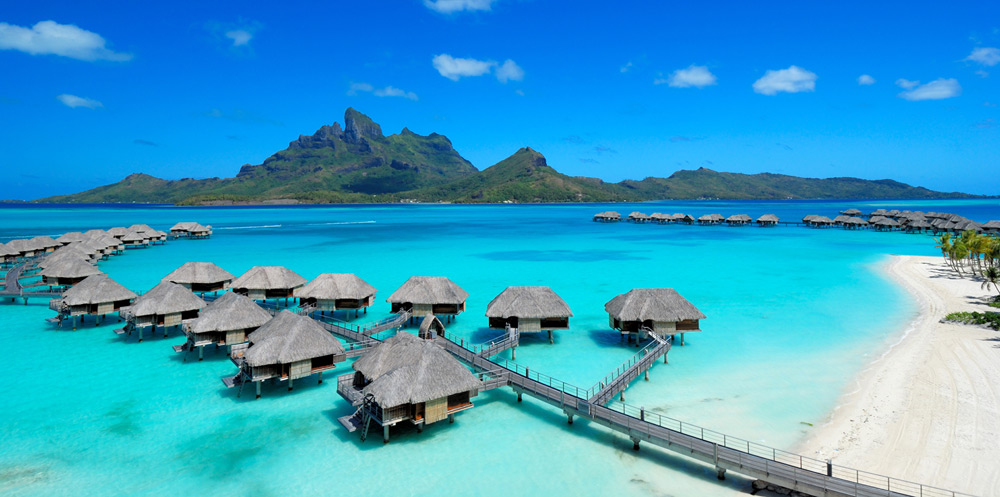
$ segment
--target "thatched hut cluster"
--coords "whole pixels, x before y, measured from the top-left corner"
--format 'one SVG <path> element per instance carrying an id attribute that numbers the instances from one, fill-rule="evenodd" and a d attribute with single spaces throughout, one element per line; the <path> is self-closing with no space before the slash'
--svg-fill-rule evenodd
<path id="1" fill-rule="evenodd" d="M 323 312 L 342 310 L 353 310 L 356 318 L 360 309 L 367 313 L 367 307 L 373 305 L 377 289 L 354 274 L 346 273 L 323 273 L 304 286 L 295 290 L 294 294 L 299 300 L 301 306 L 307 306 L 315 310 Z"/>
<path id="2" fill-rule="evenodd" d="M 446 316 L 450 319 L 465 311 L 468 293 L 449 279 L 445 277 L 433 277 L 413 276 L 387 298 L 393 313 L 408 311 L 414 316 L 419 316 L 430 314 Z"/>
<path id="3" fill-rule="evenodd" d="M 142 341 L 145 328 L 150 328 L 154 333 L 157 326 L 164 327 L 164 337 L 171 327 L 180 326 L 184 322 L 198 317 L 198 312 L 206 306 L 205 301 L 195 295 L 188 289 L 178 284 L 164 281 L 136 299 L 133 305 L 121 309 L 120 316 L 127 321 L 126 327 L 115 331 L 120 334 L 130 334 L 134 331 L 138 331 L 138 341 Z"/>
<path id="4" fill-rule="evenodd" d="M 187 342 L 174 348 L 177 352 L 198 349 L 200 361 L 203 357 L 203 349 L 205 345 L 228 346 L 245 342 L 248 335 L 271 320 L 271 314 L 259 306 L 252 300 L 245 296 L 231 292 L 226 292 L 219 298 L 211 302 L 199 313 L 198 317 L 182 326 L 182 330 L 188 338 Z"/>
<path id="5" fill-rule="evenodd" d="M 286 303 L 289 298 L 294 298 L 296 290 L 306 284 L 307 280 L 293 271 L 282 266 L 255 266 L 230 283 L 230 290 L 245 295 L 254 300 L 285 299 Z"/>
<path id="6" fill-rule="evenodd" d="M 549 287 L 543 286 L 512 286 L 507 288 L 490 302 L 485 313 L 489 320 L 489 328 L 496 329 L 517 328 L 519 333 L 535 333 L 547 331 L 551 344 L 553 330 L 569 329 L 569 319 L 573 314 L 566 302 Z"/>
<path id="7" fill-rule="evenodd" d="M 726 218 L 725 221 L 729 226 L 743 226 L 750 225 L 753 220 L 749 215 L 743 214 L 735 214 L 737 215 L 732 215 Z"/>
<path id="8" fill-rule="evenodd" d="M 647 222 L 651 220 L 650 216 L 649 216 L 644 213 L 636 211 L 634 211 L 629 214 L 627 218 L 629 222 L 638 223 L 643 223 Z"/>
<path id="9" fill-rule="evenodd" d="M 447 419 L 453 423 L 455 413 L 474 407 L 471 400 L 478 394 L 481 383 L 469 370 L 450 354 L 430 340 L 424 340 L 407 333 L 398 333 L 373 349 L 353 363 L 354 374 L 345 375 L 338 379 L 338 393 L 358 408 L 359 423 L 365 425 L 370 419 L 383 427 L 383 442 L 389 442 L 389 428 L 401 422 L 410 422 L 421 430 L 426 425 Z"/>
<path id="10" fill-rule="evenodd" d="M 681 346 L 684 342 L 684 333 L 700 331 L 699 321 L 706 316 L 672 288 L 654 288 L 652 289 L 633 289 L 626 293 L 617 296 L 605 304 L 605 309 L 609 315 L 609 326 L 625 335 L 635 335 L 642 340 L 649 330 L 661 335 L 681 334 Z"/>
<path id="11" fill-rule="evenodd" d="M 756 223 L 760 226 L 777 226 L 779 219 L 776 215 L 772 214 L 765 214 L 760 216 L 756 219 Z"/>
<path id="12" fill-rule="evenodd" d="M 698 220 L 699 224 L 704 225 L 715 225 L 724 222 L 725 218 L 720 214 L 707 214 L 699 217 Z"/>
<path id="13" fill-rule="evenodd" d="M 617 222 L 621 220 L 621 214 L 615 211 L 605 211 L 597 213 L 593 217 L 593 221 L 598 222 Z"/>
<path id="14" fill-rule="evenodd" d="M 49 307 L 59 313 L 56 321 L 60 322 L 68 318 L 72 320 L 73 329 L 75 329 L 78 317 L 82 320 L 84 316 L 95 316 L 99 322 L 104 316 L 119 311 L 128 306 L 137 298 L 136 294 L 113 280 L 105 274 L 101 273 L 89 276 L 64 292 L 61 297 L 50 301 Z"/>
<path id="15" fill-rule="evenodd" d="M 187 237 L 189 238 L 202 239 L 210 237 L 212 233 L 212 226 L 204 226 L 196 222 L 179 222 L 170 228 L 170 235 L 174 238 Z"/>
<path id="16" fill-rule="evenodd" d="M 202 294 L 218 292 L 227 289 L 235 276 L 212 262 L 187 262 L 161 279 L 184 286 L 193 292 Z"/>
<path id="17" fill-rule="evenodd" d="M 322 383 L 322 372 L 335 368 L 337 363 L 346 360 L 345 349 L 341 343 L 312 319 L 284 310 L 279 313 L 272 319 L 248 335 L 248 343 L 234 345 L 230 356 L 240 370 L 235 376 L 224 380 L 228 387 L 253 381 L 256 385 L 256 396 L 260 398 L 260 383 L 266 380 L 287 381 L 289 390 L 293 389 L 293 380 L 319 374 L 319 382 Z"/>
<path id="18" fill-rule="evenodd" d="M 97 267 L 84 260 L 73 257 L 65 257 L 55 263 L 47 265 L 39 274 L 42 278 L 43 283 L 52 287 L 66 287 L 74 285 L 80 282 L 89 276 L 103 273 Z"/>

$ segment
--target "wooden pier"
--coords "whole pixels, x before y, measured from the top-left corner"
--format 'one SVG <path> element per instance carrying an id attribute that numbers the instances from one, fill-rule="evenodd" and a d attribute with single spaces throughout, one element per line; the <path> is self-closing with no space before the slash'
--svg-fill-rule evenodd
<path id="1" fill-rule="evenodd" d="M 23 273 L 29 264 L 29 262 L 25 262 L 13 266 L 6 273 L 4 281 L 4 287 L 0 292 L 0 298 L 10 298 L 12 301 L 17 298 L 21 298 L 26 305 L 29 298 L 43 298 L 49 300 L 60 297 L 63 293 L 55 291 L 41 291 L 37 292 L 31 291 L 25 291 L 25 289 L 34 287 L 40 285 L 31 285 L 25 286 L 21 284 L 20 280 L 23 276 Z M 38 261 L 32 261 L 30 264 L 34 265 Z"/>

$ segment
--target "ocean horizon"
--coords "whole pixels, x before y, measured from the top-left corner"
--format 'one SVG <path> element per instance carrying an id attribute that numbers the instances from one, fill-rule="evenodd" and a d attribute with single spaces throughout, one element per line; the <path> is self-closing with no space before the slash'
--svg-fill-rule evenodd
<path id="1" fill-rule="evenodd" d="M 1000 218 L 1000 200 L 953 200 L 678 201 L 595 204 L 395 204 L 180 207 L 164 205 L 1 204 L 0 240 L 144 223 L 165 231 L 177 221 L 195 221 L 215 228 L 210 240 L 178 240 L 112 257 L 97 267 L 133 291 L 144 292 L 185 261 L 212 261 L 237 276 L 254 265 L 282 265 L 310 279 L 324 272 L 353 272 L 377 288 L 376 303 L 357 322 L 375 321 L 390 314 L 386 297 L 411 276 L 446 276 L 470 293 L 466 311 L 446 326 L 450 333 L 480 343 L 498 335 L 486 327 L 485 306 L 508 285 L 549 285 L 573 310 L 569 331 L 556 331 L 554 345 L 544 337 L 523 336 L 516 362 L 586 388 L 637 352 L 609 327 L 603 303 L 633 288 L 672 287 L 707 315 L 699 333 L 690 333 L 670 351 L 670 364 L 655 364 L 648 381 L 636 380 L 624 393 L 630 405 L 787 451 L 825 421 L 857 374 L 915 319 L 919 307 L 883 270 L 890 254 L 940 255 L 930 235 L 833 228 L 696 226 L 592 222 L 593 213 L 605 210 L 700 214 L 777 214 L 782 220 L 799 221 L 806 214 L 834 215 L 852 206 L 867 212 L 880 208 L 952 212 L 982 222 Z M 137 342 L 111 333 L 118 323 L 57 328 L 44 320 L 55 315 L 45 304 L 0 303 L 0 333 L 15 377 L 0 400 L 0 493 L 11 495 L 162 495 L 167 493 L 281 495 L 293 492 L 423 495 L 447 487 L 484 495 L 596 495 L 736 495 L 750 485 L 736 474 L 718 483 L 714 469 L 651 446 L 634 453 L 630 439 L 582 419 L 569 426 L 561 411 L 501 388 L 474 397 L 475 408 L 417 434 L 416 428 L 395 428 L 389 445 L 374 436 L 363 442 L 336 421 L 354 409 L 336 394 L 336 382 L 305 379 L 292 391 L 266 384 L 261 400 L 224 387 L 220 379 L 236 371 L 223 352 L 206 351 L 203 363 L 171 350 L 185 339 L 178 331 Z M 333 375 L 351 372 L 349 361 L 339 365 Z"/>

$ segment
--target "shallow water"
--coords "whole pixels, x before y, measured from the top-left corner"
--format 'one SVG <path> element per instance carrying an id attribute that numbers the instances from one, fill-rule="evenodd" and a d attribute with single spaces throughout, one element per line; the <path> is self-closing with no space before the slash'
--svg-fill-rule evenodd
<path id="1" fill-rule="evenodd" d="M 237 275 L 254 265 L 285 265 L 309 279 L 322 272 L 354 272 L 380 290 L 365 320 L 387 315 L 386 297 L 410 275 L 447 275 L 470 293 L 467 310 L 448 330 L 479 342 L 493 337 L 483 316 L 487 303 L 508 285 L 549 285 L 568 302 L 574 313 L 569 331 L 557 332 L 554 346 L 542 338 L 526 337 L 518 351 L 518 363 L 586 388 L 635 352 L 608 328 L 603 303 L 633 287 L 674 287 L 708 316 L 699 334 L 686 334 L 686 345 L 670 351 L 670 364 L 656 364 L 649 382 L 637 381 L 625 392 L 629 403 L 736 436 L 785 449 L 795 445 L 810 424 L 823 423 L 841 391 L 887 339 L 914 317 L 917 306 L 878 269 L 890 253 L 935 255 L 930 236 L 782 227 L 772 229 L 592 223 L 589 216 L 602 209 L 759 215 L 769 211 L 791 220 L 808 213 L 831 215 L 847 207 L 947 210 L 981 221 L 1000 217 L 997 201 L 951 201 L 938 203 L 898 202 L 689 202 L 624 205 L 488 206 L 393 206 L 217 209 L 156 207 L 0 207 L 0 239 L 144 223 L 164 230 L 178 221 L 193 220 L 216 227 L 210 240 L 180 240 L 147 249 L 133 250 L 99 264 L 112 278 L 137 291 L 150 289 L 161 277 L 186 261 L 213 261 Z M 444 490 L 491 495 L 715 495 L 747 490 L 747 482 L 734 477 L 719 485 L 713 470 L 650 446 L 633 453 L 629 439 L 581 420 L 568 427 L 561 412 L 526 397 L 520 404 L 508 389 L 479 395 L 475 408 L 421 433 L 398 427 L 385 447 L 376 435 L 363 444 L 335 420 L 353 411 L 336 393 L 336 382 L 304 379 L 290 393 L 282 386 L 265 386 L 262 400 L 225 389 L 219 379 L 235 370 L 223 354 L 207 350 L 205 362 L 185 361 L 169 347 L 184 340 L 178 333 L 137 343 L 112 334 L 115 323 L 69 331 L 43 322 L 54 314 L 43 305 L 1 304 L 0 335 L 9 376 L 0 389 L 0 495 L 286 495 L 292 492 L 415 495 Z"/>

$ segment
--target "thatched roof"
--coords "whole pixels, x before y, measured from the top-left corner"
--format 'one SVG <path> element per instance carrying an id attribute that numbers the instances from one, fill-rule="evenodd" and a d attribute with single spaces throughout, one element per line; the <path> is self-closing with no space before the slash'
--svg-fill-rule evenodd
<path id="1" fill-rule="evenodd" d="M 613 317 L 622 321 L 644 321 L 648 320 L 668 322 L 677 322 L 685 320 L 705 319 L 705 315 L 673 289 L 667 288 L 659 288 L 657 289 L 634 289 L 626 293 L 617 296 L 605 304 L 605 310 Z"/>
<path id="2" fill-rule="evenodd" d="M 764 214 L 757 218 L 756 222 L 771 222 L 775 223 L 779 222 L 779 218 L 775 215 L 771 214 Z"/>
<path id="3" fill-rule="evenodd" d="M 895 227 L 900 226 L 898 222 L 892 219 L 887 218 L 883 218 L 874 223 L 877 226 L 882 226 Z"/>
<path id="4" fill-rule="evenodd" d="M 869 216 L 884 216 L 888 215 L 888 211 L 884 209 L 878 209 L 869 214 L 871 215 Z"/>
<path id="5" fill-rule="evenodd" d="M 4 243 L 0 242 L 0 257 L 16 256 L 20 254 L 20 252 L 13 249 L 9 247 Z"/>
<path id="6" fill-rule="evenodd" d="M 102 273 L 97 267 L 84 260 L 70 257 L 59 261 L 44 268 L 39 274 L 44 277 L 65 278 L 81 278 Z"/>
<path id="7" fill-rule="evenodd" d="M 674 214 L 675 219 L 687 222 L 693 222 L 695 218 L 691 215 L 687 214 Z"/>
<path id="8" fill-rule="evenodd" d="M 461 304 L 468 298 L 469 294 L 446 277 L 434 277 L 412 276 L 403 285 L 387 298 L 387 302 L 394 303 L 435 304 Z"/>
<path id="9" fill-rule="evenodd" d="M 841 214 L 848 216 L 857 216 L 863 213 L 858 209 L 854 208 L 850 208 L 843 211 L 841 211 Z"/>
<path id="10" fill-rule="evenodd" d="M 983 225 L 984 230 L 985 229 L 1000 229 L 1000 220 L 991 220 Z"/>
<path id="11" fill-rule="evenodd" d="M 708 214 L 699 217 L 698 220 L 700 222 L 716 222 L 723 221 L 725 218 L 720 214 Z"/>
<path id="12" fill-rule="evenodd" d="M 803 217 L 802 220 L 803 223 L 808 223 L 812 221 L 814 219 L 818 217 L 818 215 L 812 214 Z"/>
<path id="13" fill-rule="evenodd" d="M 486 311 L 486 316 L 492 318 L 508 318 L 512 317 L 525 318 L 539 318 L 572 317 L 573 315 L 569 307 L 564 300 L 557 295 L 550 287 L 542 286 L 509 286 L 490 302 Z"/>
<path id="14" fill-rule="evenodd" d="M 377 290 L 372 286 L 354 274 L 348 273 L 324 273 L 319 275 L 312 281 L 295 291 L 295 296 L 299 298 L 313 298 L 321 300 L 327 300 L 348 299 L 361 300 L 374 295 Z"/>
<path id="15" fill-rule="evenodd" d="M 744 214 L 736 214 L 730 216 L 725 220 L 728 222 L 751 222 L 752 218 L 748 215 Z"/>
<path id="16" fill-rule="evenodd" d="M 831 224 L 834 222 L 829 217 L 823 216 L 816 216 L 812 218 L 810 222 L 814 224 Z"/>
<path id="17" fill-rule="evenodd" d="M 100 250 L 92 245 L 89 240 L 88 241 L 74 242 L 67 245 L 63 248 L 69 247 L 81 252 L 90 256 L 94 256 L 98 254 Z"/>
<path id="18" fill-rule="evenodd" d="M 72 245 L 57 249 L 42 260 L 37 264 L 43 269 L 57 264 L 65 260 L 74 259 L 90 263 L 91 255 Z"/>
<path id="19" fill-rule="evenodd" d="M 629 219 L 649 219 L 649 216 L 644 213 L 636 211 L 632 211 L 628 216 Z"/>
<path id="20" fill-rule="evenodd" d="M 207 284 L 231 281 L 236 277 L 213 263 L 209 262 L 187 262 L 164 277 L 161 281 L 168 281 L 180 284 Z"/>
<path id="21" fill-rule="evenodd" d="M 199 225 L 199 223 L 193 222 L 179 222 L 170 228 L 170 231 L 189 231 Z"/>
<path id="22" fill-rule="evenodd" d="M 134 231 L 138 233 L 147 233 L 155 231 L 154 229 L 149 226 L 145 224 L 134 224 L 127 229 L 130 231 Z"/>
<path id="23" fill-rule="evenodd" d="M 850 216 L 844 215 L 838 215 L 833 219 L 833 223 L 838 224 L 842 224 L 846 222 L 850 219 Z"/>
<path id="24" fill-rule="evenodd" d="M 130 230 L 120 238 L 122 242 L 131 243 L 139 243 L 149 238 L 143 234 L 134 230 Z"/>
<path id="25" fill-rule="evenodd" d="M 122 236 L 128 232 L 128 229 L 123 227 L 112 227 L 107 230 L 108 234 L 114 237 L 118 237 Z"/>
<path id="26" fill-rule="evenodd" d="M 135 299 L 138 295 L 113 280 L 104 273 L 89 276 L 63 293 L 62 298 L 63 304 L 71 306 L 88 305 L 101 303 L 122 301 Z"/>
<path id="27" fill-rule="evenodd" d="M 49 248 L 58 247 L 62 244 L 49 236 L 39 236 L 31 238 L 30 241 L 40 247 L 45 248 Z"/>
<path id="28" fill-rule="evenodd" d="M 18 251 L 18 253 L 31 252 L 42 250 L 45 247 L 40 247 L 36 244 L 27 239 L 15 239 L 10 241 L 7 245 L 10 250 Z"/>
<path id="29" fill-rule="evenodd" d="M 109 234 L 105 231 L 100 229 L 92 229 L 83 233 L 84 236 L 88 238 L 93 238 Z"/>
<path id="30" fill-rule="evenodd" d="M 372 382 L 361 391 L 365 395 L 372 394 L 376 402 L 383 408 L 426 402 L 462 392 L 478 391 L 481 383 L 469 370 L 450 354 L 430 340 L 424 340 L 403 331 L 388 339 L 354 362 L 353 368 Z"/>
<path id="31" fill-rule="evenodd" d="M 87 238 L 83 233 L 79 232 L 70 232 L 62 234 L 55 240 L 61 244 L 66 244 L 74 242 L 78 242 L 83 240 Z"/>
<path id="32" fill-rule="evenodd" d="M 259 306 L 252 300 L 245 296 L 231 292 L 226 292 L 219 298 L 209 303 L 199 314 L 198 318 L 191 323 L 190 330 L 194 333 L 206 333 L 223 331 L 240 330 L 259 327 L 270 321 L 272 317 L 270 313 Z"/>
<path id="33" fill-rule="evenodd" d="M 868 223 L 867 221 L 859 217 L 851 217 L 844 223 L 846 224 L 861 225 L 867 225 Z"/>
<path id="34" fill-rule="evenodd" d="M 908 225 L 909 228 L 917 228 L 922 229 L 929 228 L 931 227 L 930 223 L 927 222 L 923 220 L 916 220 Z"/>
<path id="35" fill-rule="evenodd" d="M 139 296 L 129 310 L 130 314 L 135 316 L 158 315 L 163 315 L 203 309 L 207 304 L 185 287 L 171 282 L 162 282 L 143 295 Z"/>
<path id="36" fill-rule="evenodd" d="M 255 266 L 230 283 L 230 288 L 263 290 L 274 289 L 290 289 L 299 287 L 305 284 L 307 280 L 291 270 L 281 266 Z"/>
<path id="37" fill-rule="evenodd" d="M 344 348 L 339 341 L 312 319 L 284 310 L 248 336 L 251 345 L 243 355 L 249 366 L 259 366 L 290 363 L 330 355 L 344 354 Z"/>

